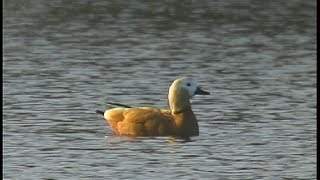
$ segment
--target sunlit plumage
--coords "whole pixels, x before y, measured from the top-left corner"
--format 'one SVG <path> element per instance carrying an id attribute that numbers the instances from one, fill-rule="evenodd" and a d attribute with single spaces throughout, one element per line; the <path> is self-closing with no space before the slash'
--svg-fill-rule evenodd
<path id="1" fill-rule="evenodd" d="M 104 117 L 115 132 L 120 135 L 145 136 L 188 136 L 186 137 L 199 135 L 199 129 L 197 120 L 191 108 L 190 98 L 196 94 L 208 95 L 209 93 L 200 89 L 195 81 L 190 78 L 181 78 L 174 81 L 170 87 L 168 96 L 170 108 L 170 110 L 168 110 L 146 107 L 123 107 L 107 109 L 104 113 Z"/>

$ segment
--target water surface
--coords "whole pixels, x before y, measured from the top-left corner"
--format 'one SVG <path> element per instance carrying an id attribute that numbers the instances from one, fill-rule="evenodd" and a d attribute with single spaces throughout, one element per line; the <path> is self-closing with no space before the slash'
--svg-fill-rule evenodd
<path id="1" fill-rule="evenodd" d="M 118 1 L 46 1 L 33 0 L 29 1 L 5 1 L 4 6 L 3 104 L 3 163 L 3 179 L 231 179 L 316 179 L 316 10 L 314 1 L 291 1 L 259 2 L 251 0 L 239 1 L 170 1 L 166 2 Z M 212 96 L 197 96 L 192 99 L 192 105 L 199 121 L 200 135 L 189 140 L 173 139 L 169 137 L 133 138 L 116 136 L 100 115 L 95 114 L 96 109 L 105 109 L 96 102 L 111 101 L 137 106 L 155 106 L 163 108 L 167 107 L 167 91 L 172 81 L 182 76 L 193 76 L 203 89 L 211 92 Z"/>

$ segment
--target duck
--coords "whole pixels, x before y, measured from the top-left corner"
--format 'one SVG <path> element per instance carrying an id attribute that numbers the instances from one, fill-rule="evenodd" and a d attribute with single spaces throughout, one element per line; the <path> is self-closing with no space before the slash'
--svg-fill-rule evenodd
<path id="1" fill-rule="evenodd" d="M 102 111 L 97 110 L 97 114 L 101 114 L 117 135 L 138 136 L 177 136 L 184 137 L 199 136 L 199 127 L 198 122 L 194 113 L 192 110 L 190 100 L 195 95 L 209 95 L 210 93 L 201 89 L 198 84 L 194 79 L 188 77 L 184 77 L 174 80 L 169 89 L 168 97 L 170 109 L 164 109 L 149 107 L 133 107 L 118 103 L 108 103 L 106 104 L 113 105 L 112 108 Z M 114 106 L 120 106 L 118 107 L 113 107 Z"/>

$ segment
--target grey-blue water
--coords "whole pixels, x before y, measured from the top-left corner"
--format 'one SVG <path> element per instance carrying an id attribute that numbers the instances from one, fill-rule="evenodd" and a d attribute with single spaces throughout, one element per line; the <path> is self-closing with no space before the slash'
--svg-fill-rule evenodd
<path id="1" fill-rule="evenodd" d="M 316 2 L 296 0 L 284 1 L 226 0 L 220 1 L 73 1 L 9 0 L 4 2 L 3 109 L 3 179 L 207 179 L 316 179 Z M 187 140 L 159 137 L 132 138 L 116 136 L 102 117 L 95 113 L 96 109 L 104 110 L 104 106 L 96 103 L 107 101 L 123 103 L 134 106 L 146 106 L 167 107 L 167 97 L 168 89 L 173 80 L 183 76 L 193 76 L 203 89 L 211 92 L 211 96 L 195 96 L 192 100 L 192 106 L 199 122 L 200 135 Z"/>

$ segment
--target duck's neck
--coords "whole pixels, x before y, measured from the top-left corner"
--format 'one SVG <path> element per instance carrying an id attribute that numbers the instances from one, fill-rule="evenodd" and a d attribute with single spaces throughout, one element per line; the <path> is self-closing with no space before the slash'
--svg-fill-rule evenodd
<path id="1" fill-rule="evenodd" d="M 175 93 L 169 94 L 169 103 L 172 115 L 174 116 L 176 128 L 177 128 L 177 135 L 182 136 L 194 136 L 199 134 L 199 129 L 197 121 L 195 116 L 191 108 L 188 92 L 181 92 L 180 90 L 180 93 Z"/>
<path id="2" fill-rule="evenodd" d="M 170 108 L 173 115 L 181 113 L 185 111 L 191 111 L 191 107 L 189 97 L 190 96 L 186 93 L 188 92 L 172 93 L 173 92 L 169 93 L 169 98 L 168 96 Z"/>

